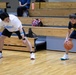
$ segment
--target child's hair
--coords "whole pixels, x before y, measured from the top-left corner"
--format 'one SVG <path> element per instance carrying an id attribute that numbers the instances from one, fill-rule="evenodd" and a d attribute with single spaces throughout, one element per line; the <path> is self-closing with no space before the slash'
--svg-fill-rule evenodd
<path id="1" fill-rule="evenodd" d="M 76 13 L 71 14 L 69 15 L 69 19 L 73 18 L 76 19 Z"/>
<path id="2" fill-rule="evenodd" d="M 4 12 L 2 12 L 1 14 L 0 12 L 0 16 L 1 20 L 3 20 L 8 17 L 9 17 L 8 13 Z"/>

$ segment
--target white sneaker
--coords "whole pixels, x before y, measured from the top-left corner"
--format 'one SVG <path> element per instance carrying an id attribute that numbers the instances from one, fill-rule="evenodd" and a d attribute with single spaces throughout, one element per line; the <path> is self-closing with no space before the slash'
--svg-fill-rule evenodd
<path id="1" fill-rule="evenodd" d="M 31 53 L 30 56 L 31 60 L 35 60 L 35 53 Z"/>
<path id="2" fill-rule="evenodd" d="M 68 60 L 69 59 L 68 54 L 64 54 L 63 58 L 62 56 L 61 59 L 62 60 Z"/>

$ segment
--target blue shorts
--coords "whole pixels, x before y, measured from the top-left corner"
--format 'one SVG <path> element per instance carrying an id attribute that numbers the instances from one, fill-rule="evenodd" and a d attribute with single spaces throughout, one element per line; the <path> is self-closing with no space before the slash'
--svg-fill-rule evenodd
<path id="1" fill-rule="evenodd" d="M 75 39 L 76 39 L 76 30 L 75 30 L 71 33 L 70 38 Z"/>

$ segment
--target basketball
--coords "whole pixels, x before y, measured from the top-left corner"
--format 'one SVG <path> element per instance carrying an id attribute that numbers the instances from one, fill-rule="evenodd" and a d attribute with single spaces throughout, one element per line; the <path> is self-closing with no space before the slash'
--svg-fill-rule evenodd
<path id="1" fill-rule="evenodd" d="M 72 41 L 66 41 L 68 42 L 64 42 L 64 48 L 67 50 L 71 50 L 73 48 L 73 44 Z"/>

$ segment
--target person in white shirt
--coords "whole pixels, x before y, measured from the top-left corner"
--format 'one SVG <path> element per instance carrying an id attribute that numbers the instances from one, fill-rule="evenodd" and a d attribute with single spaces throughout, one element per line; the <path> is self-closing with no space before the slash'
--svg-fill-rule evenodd
<path id="1" fill-rule="evenodd" d="M 23 29 L 21 21 L 18 19 L 19 18 L 11 14 L 5 13 L 7 12 L 2 12 L 0 15 L 0 28 L 2 28 L 3 26 L 4 30 L 2 31 L 2 35 L 0 37 L 0 58 L 4 57 L 2 55 L 2 51 L 4 43 L 5 38 L 8 37 L 10 38 L 13 32 L 16 33 L 19 39 L 22 39 L 23 43 L 27 45 L 30 51 L 30 57 L 31 59 L 35 59 L 35 54 L 33 50 L 32 51 L 32 47 L 31 44 L 27 38 L 24 34 L 25 33 Z"/>

